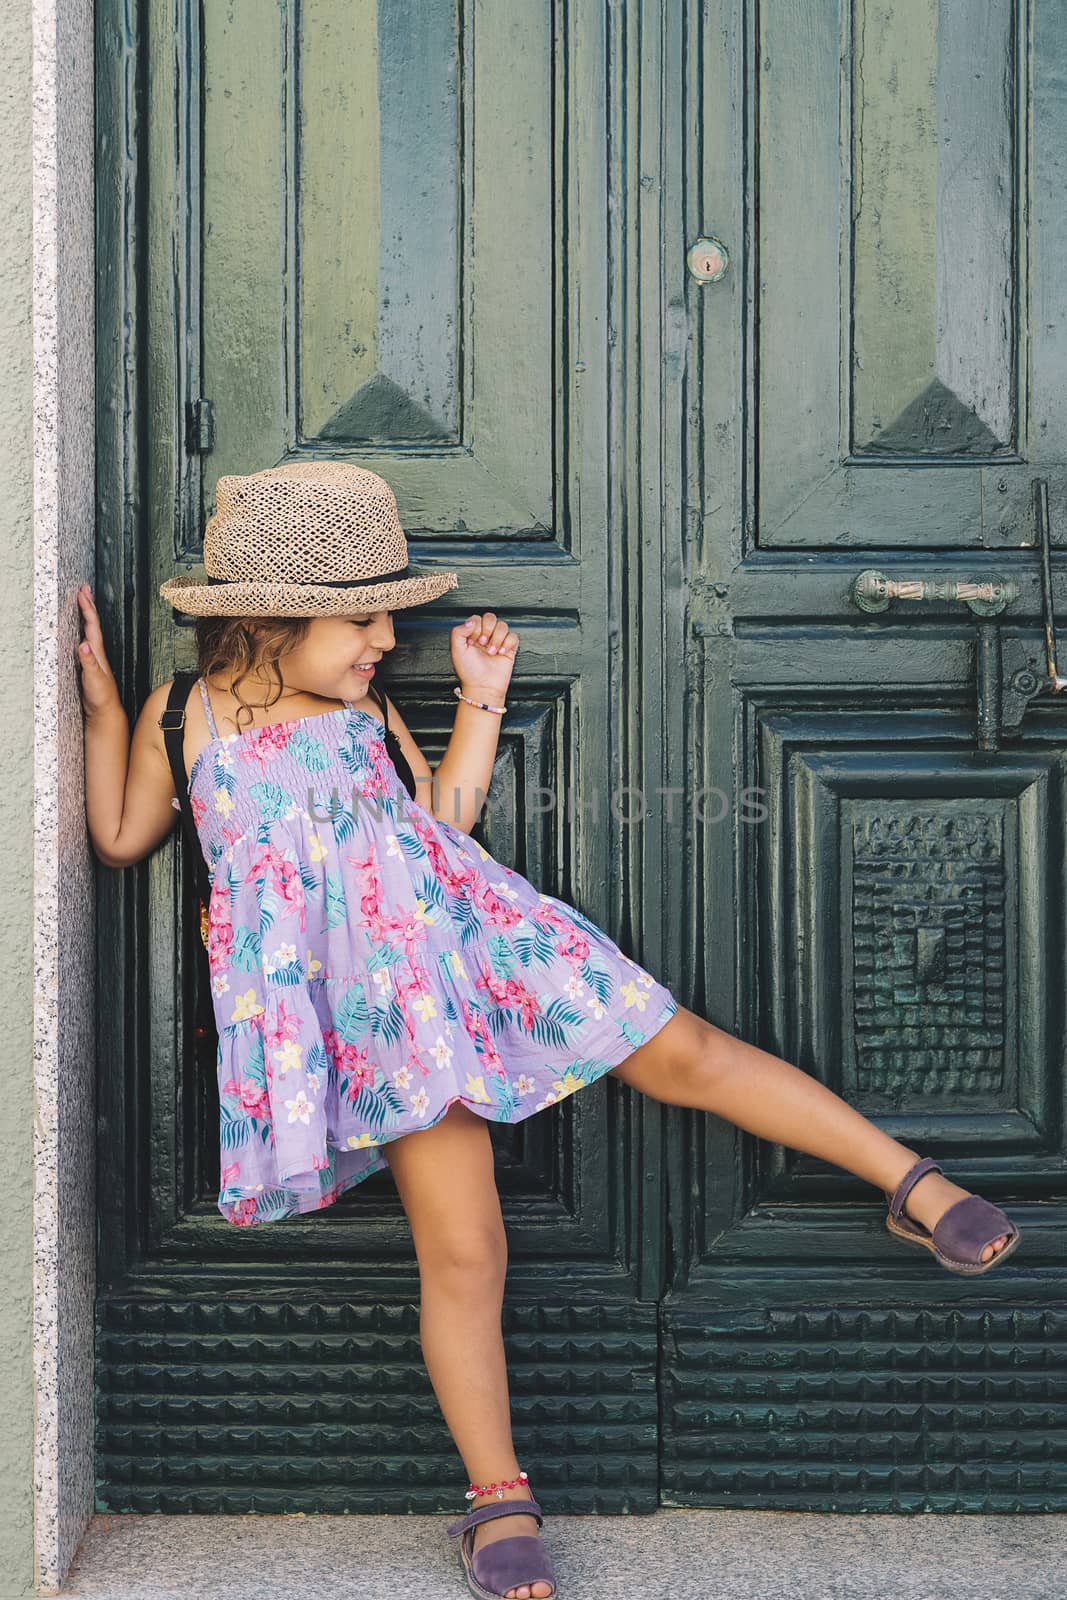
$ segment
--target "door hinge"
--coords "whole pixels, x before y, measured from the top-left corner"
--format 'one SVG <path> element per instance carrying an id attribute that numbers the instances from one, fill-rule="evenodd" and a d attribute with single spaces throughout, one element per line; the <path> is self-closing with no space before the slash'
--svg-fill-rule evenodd
<path id="1" fill-rule="evenodd" d="M 213 404 L 208 398 L 200 397 L 186 403 L 186 449 L 189 454 L 204 454 L 212 451 L 215 441 L 215 417 Z"/>

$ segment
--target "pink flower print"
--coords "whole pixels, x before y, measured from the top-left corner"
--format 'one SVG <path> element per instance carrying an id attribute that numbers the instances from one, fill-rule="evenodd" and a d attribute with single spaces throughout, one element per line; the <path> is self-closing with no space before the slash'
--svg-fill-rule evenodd
<path id="1" fill-rule="evenodd" d="M 413 912 L 406 915 L 380 918 L 380 923 L 384 937 L 388 938 L 393 945 L 402 944 L 409 958 L 414 955 L 416 943 L 426 940 L 427 932 L 425 921 Z"/>
<path id="2" fill-rule="evenodd" d="M 296 1013 L 291 1013 L 283 997 L 278 999 L 277 1006 L 277 1025 L 269 1028 L 264 1027 L 264 1042 L 266 1050 L 274 1050 L 287 1042 L 300 1040 L 300 1019 Z"/>
<path id="3" fill-rule="evenodd" d="M 302 879 L 297 864 L 286 857 L 274 845 L 269 844 L 261 847 L 258 853 L 253 857 L 244 881 L 256 881 L 264 877 L 266 872 L 270 872 L 272 886 L 279 894 L 286 908 L 299 910 L 299 930 L 304 931 L 306 924 L 305 899 Z"/>
<path id="4" fill-rule="evenodd" d="M 524 918 L 522 912 L 496 894 L 490 887 L 486 886 L 477 903 L 479 907 L 487 912 L 493 926 L 506 929 L 514 926 Z"/>
<path id="5" fill-rule="evenodd" d="M 336 1066 L 338 1073 L 348 1077 L 346 1093 L 349 1100 L 354 1103 L 363 1084 L 373 1089 L 376 1067 L 369 1059 L 369 1048 L 361 1049 L 354 1044 L 341 1039 L 334 1029 L 327 1029 L 323 1036 L 325 1045 Z"/>
<path id="6" fill-rule="evenodd" d="M 231 1221 L 238 1225 L 250 1225 L 255 1223 L 256 1209 L 256 1197 L 249 1196 L 234 1203 L 231 1213 Z"/>
<path id="7" fill-rule="evenodd" d="M 583 963 L 589 956 L 589 944 L 585 935 L 572 925 L 565 938 L 556 945 L 556 949 L 560 954 L 577 963 Z"/>
<path id="8" fill-rule="evenodd" d="M 483 963 L 482 972 L 476 980 L 476 987 L 488 990 L 499 1005 L 507 1007 L 515 1006 L 519 1009 L 521 1022 L 528 1031 L 532 1030 L 534 1018 L 543 1011 L 538 999 L 521 980 L 513 978 L 502 980 L 496 978 L 487 964 Z"/>
<path id="9" fill-rule="evenodd" d="M 575 924 L 558 907 L 550 903 L 543 895 L 536 907 L 530 914 L 531 919 L 557 931 L 565 931 L 573 928 Z"/>
<path id="10" fill-rule="evenodd" d="M 228 912 L 228 902 L 221 892 L 210 895 L 208 910 L 208 947 L 209 971 L 213 977 L 229 965 L 229 958 L 234 946 L 234 930 Z"/>
<path id="11" fill-rule="evenodd" d="M 296 721 L 287 721 L 256 729 L 247 730 L 249 742 L 237 751 L 240 759 L 257 763 L 261 770 L 281 752 L 285 749 L 298 725 Z"/>
<path id="12" fill-rule="evenodd" d="M 484 1017 L 473 1012 L 467 1000 L 461 1000 L 464 1022 L 467 1032 L 476 1045 L 484 1066 L 503 1080 L 507 1077 L 504 1065 L 489 1035 Z"/>
<path id="13" fill-rule="evenodd" d="M 365 917 L 372 918 L 378 915 L 382 901 L 382 882 L 374 844 L 365 859 L 350 856 L 346 858 L 357 869 L 361 891 L 360 908 Z"/>
<path id="14" fill-rule="evenodd" d="M 240 1162 L 233 1162 L 222 1169 L 220 1176 L 222 1186 L 225 1187 L 237 1183 L 240 1175 Z"/>
<path id="15" fill-rule="evenodd" d="M 268 1121 L 270 1114 L 269 1100 L 267 1090 L 253 1079 L 245 1077 L 241 1080 L 239 1089 L 241 1108 L 250 1115 Z"/>
<path id="16" fill-rule="evenodd" d="M 207 804 L 194 790 L 189 790 L 189 799 L 192 811 L 194 823 L 198 830 L 207 810 Z"/>

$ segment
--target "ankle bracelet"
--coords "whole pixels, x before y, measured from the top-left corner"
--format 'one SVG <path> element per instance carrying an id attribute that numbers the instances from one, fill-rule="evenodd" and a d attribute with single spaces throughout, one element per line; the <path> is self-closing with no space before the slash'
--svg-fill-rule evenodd
<path id="1" fill-rule="evenodd" d="M 528 1477 L 525 1471 L 520 1470 L 518 1477 L 510 1481 L 504 1481 L 486 1486 L 477 1486 L 471 1482 L 464 1498 L 472 1500 L 480 1495 L 495 1492 L 498 1499 L 502 1499 L 506 1489 L 528 1483 Z"/>

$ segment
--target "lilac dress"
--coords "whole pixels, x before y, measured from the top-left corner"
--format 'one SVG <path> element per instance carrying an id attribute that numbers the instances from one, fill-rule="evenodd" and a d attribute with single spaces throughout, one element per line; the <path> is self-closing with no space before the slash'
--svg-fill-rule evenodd
<path id="1" fill-rule="evenodd" d="M 671 993 L 572 906 L 544 893 L 486 852 L 472 837 L 411 799 L 386 748 L 382 718 L 346 702 L 341 709 L 219 737 L 204 679 L 199 684 L 212 737 L 189 770 L 190 803 L 211 877 L 208 954 L 218 1039 L 217 1068 L 220 1108 L 220 1213 L 235 1224 L 257 1224 L 324 1207 L 387 1162 L 381 1147 L 393 1138 L 434 1125 L 457 1099 L 488 1121 L 516 1123 L 601 1077 L 661 1028 L 678 1008 Z"/>

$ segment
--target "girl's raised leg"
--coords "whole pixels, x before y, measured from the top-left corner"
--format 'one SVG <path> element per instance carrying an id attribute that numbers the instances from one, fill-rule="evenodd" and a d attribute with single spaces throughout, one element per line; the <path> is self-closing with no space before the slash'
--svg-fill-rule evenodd
<path id="1" fill-rule="evenodd" d="M 507 1263 L 507 1243 L 495 1180 L 493 1150 L 487 1121 L 457 1101 L 436 1125 L 395 1138 L 383 1146 L 412 1231 L 420 1275 L 420 1339 L 424 1359 L 442 1414 L 463 1460 L 469 1483 L 484 1484 L 514 1479 L 519 1471 L 512 1438 L 508 1384 L 501 1326 L 501 1311 Z M 497 1538 L 539 1533 L 533 1516 L 513 1515 L 484 1522 L 474 1529 L 474 1550 Z M 534 1600 L 552 1595 L 552 1586 L 540 1580 L 505 1591 L 516 1600 Z M 530 1499 L 531 1491 L 523 1485 L 504 1491 L 506 1499 Z M 460 1514 L 497 1498 L 491 1494 L 464 1503 Z"/>
<path id="2" fill-rule="evenodd" d="M 709 1111 L 762 1138 L 830 1161 L 892 1194 L 918 1154 L 899 1143 L 805 1071 L 732 1035 L 681 1006 L 662 1028 L 611 1071 L 622 1081 L 664 1103 Z M 928 1172 L 913 1186 L 904 1204 L 904 1212 L 931 1231 L 948 1207 L 969 1192 L 935 1172 Z M 981 1252 L 984 1261 L 1003 1248 L 1008 1236 L 1004 1234 Z"/>

